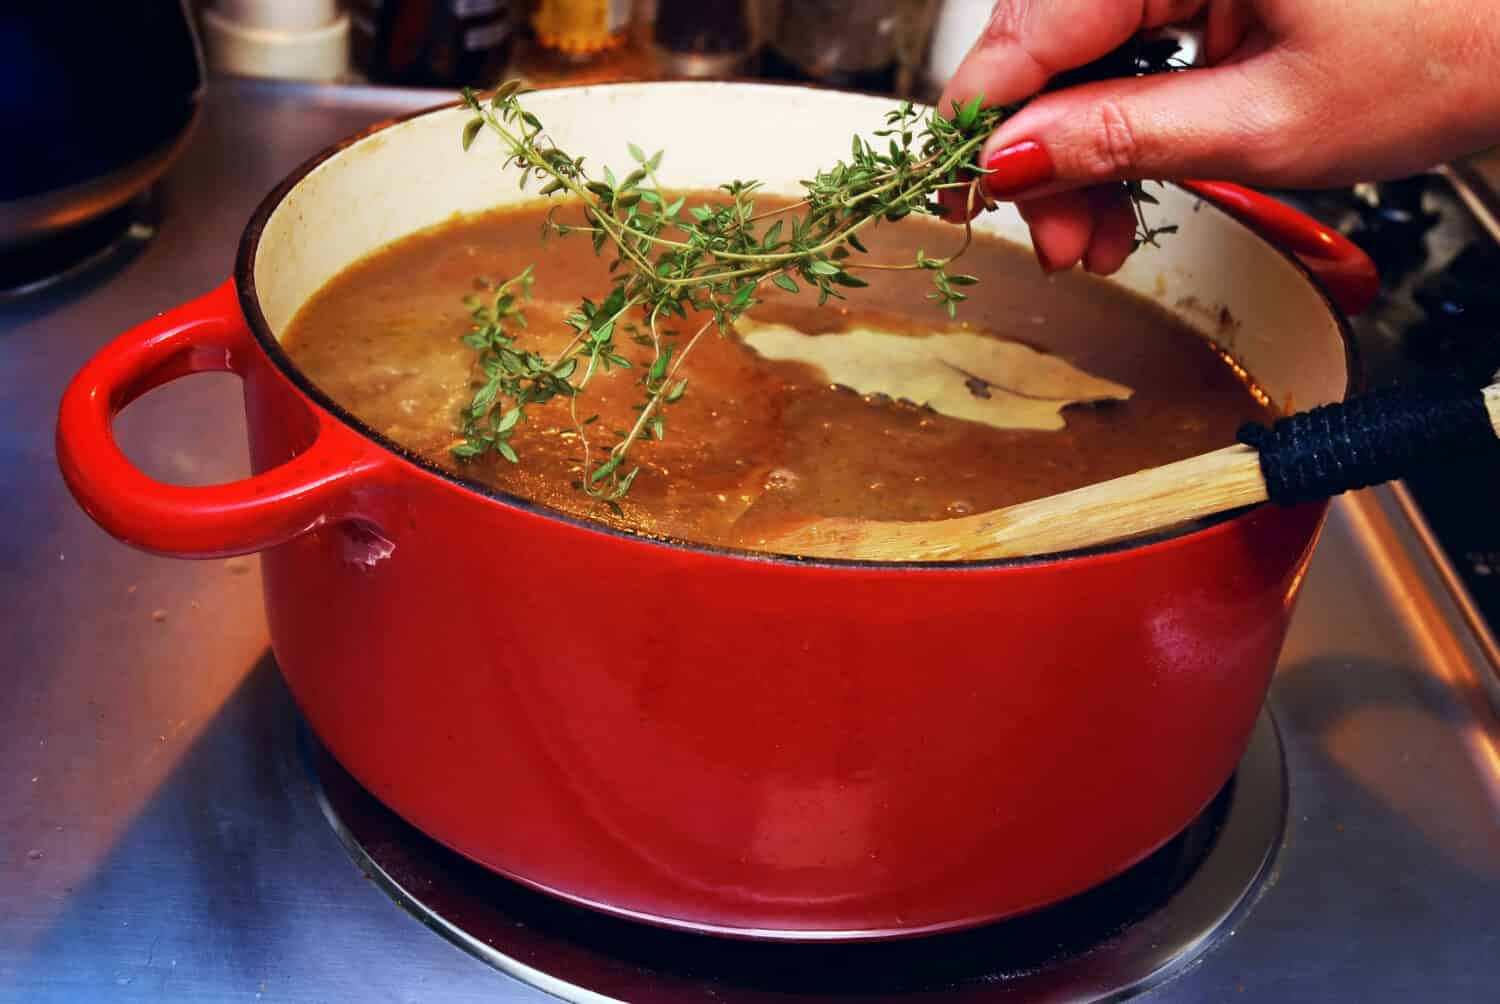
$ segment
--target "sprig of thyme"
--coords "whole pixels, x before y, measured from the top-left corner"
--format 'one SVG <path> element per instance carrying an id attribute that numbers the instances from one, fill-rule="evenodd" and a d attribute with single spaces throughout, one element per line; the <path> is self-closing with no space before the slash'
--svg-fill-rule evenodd
<path id="1" fill-rule="evenodd" d="M 526 324 L 523 305 L 532 284 L 531 268 L 469 300 L 473 328 L 463 341 L 477 350 L 482 380 L 462 419 L 463 440 L 451 452 L 464 461 L 493 451 L 512 463 L 520 460 L 509 440 L 532 406 L 565 396 L 583 451 L 578 488 L 613 505 L 628 492 L 640 468 L 626 463 L 636 442 L 665 435 L 665 410 L 687 391 L 684 363 L 707 330 L 725 332 L 756 303 L 764 282 L 789 292 L 816 291 L 820 305 L 868 282 L 855 273 L 874 268 L 930 271 L 930 300 L 952 317 L 977 278 L 950 269 L 973 239 L 967 223 L 958 249 L 936 258 L 921 251 L 906 262 L 868 262 L 861 232 L 914 214 L 943 215 L 936 196 L 946 190 L 963 190 L 969 205 L 989 200 L 979 182 L 985 172 L 975 159 L 988 136 L 1016 107 L 984 107 L 981 96 L 952 108 L 951 115 L 924 114 L 908 101 L 889 111 L 874 143 L 856 135 L 849 157 L 803 182 L 804 198 L 789 206 L 757 214 L 754 200 L 761 183 L 736 180 L 720 186 L 722 201 L 689 206 L 685 196 L 671 197 L 656 182 L 663 155 L 628 145 L 633 167 L 620 178 L 606 165 L 597 176 L 551 140 L 539 119 L 520 104 L 520 84 L 512 80 L 484 101 L 467 88 L 462 95 L 473 115 L 462 131 L 465 151 L 485 129 L 496 136 L 523 189 L 535 179 L 543 195 L 572 196 L 582 207 L 582 223 L 560 222 L 554 208 L 544 221 L 543 236 L 588 233 L 596 253 L 612 252 L 610 290 L 599 304 L 585 298 L 566 320 L 575 333 L 565 348 L 550 359 L 517 345 Z M 636 365 L 617 346 L 618 333 L 645 347 L 636 420 L 596 461 L 587 432 L 598 416 L 580 417 L 579 404 L 596 373 Z M 1148 226 L 1139 206 L 1156 201 L 1137 184 L 1129 190 L 1138 212 L 1138 243 L 1176 228 Z M 668 325 L 678 321 L 697 322 L 686 338 Z"/>

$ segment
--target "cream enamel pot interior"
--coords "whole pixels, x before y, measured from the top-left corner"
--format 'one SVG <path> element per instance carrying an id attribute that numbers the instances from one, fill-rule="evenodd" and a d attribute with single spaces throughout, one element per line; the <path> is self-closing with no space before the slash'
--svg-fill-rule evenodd
<path id="1" fill-rule="evenodd" d="M 124 334 L 81 371 L 61 406 L 58 455 L 70 488 L 105 529 L 144 549 L 192 557 L 260 551 L 275 658 L 312 729 L 355 777 L 414 825 L 490 868 L 561 897 L 648 922 L 745 937 L 819 939 L 903 936 L 971 925 L 1034 908 L 1104 881 L 1160 846 L 1198 813 L 1232 773 L 1262 704 L 1324 506 L 1257 507 L 1185 534 L 1128 546 L 1034 560 L 927 566 L 800 561 L 632 538 L 466 485 L 387 444 L 324 398 L 281 354 L 275 340 L 308 297 L 341 269 L 388 242 L 458 214 L 523 201 L 489 135 L 462 152 L 463 109 L 445 108 L 387 125 L 322 154 L 271 194 L 246 229 L 237 275 L 217 291 Z M 843 93 L 747 84 L 668 83 L 540 92 L 525 98 L 561 145 L 595 163 L 624 164 L 627 141 L 665 150 L 664 185 L 707 189 L 730 177 L 764 179 L 770 192 L 795 193 L 798 179 L 847 154 L 850 133 L 879 129 L 889 101 Z M 1343 397 L 1350 368 L 1342 319 L 1301 265 L 1222 211 L 1169 187 L 1158 212 L 1182 230 L 1132 261 L 1115 280 L 1166 306 L 1225 347 L 1282 403 L 1302 408 Z M 151 482 L 128 464 L 108 432 L 113 414 L 152 385 L 201 369 L 229 369 L 244 377 L 254 477 L 229 485 L 185 489 Z M 980 229 L 1025 242 L 1021 220 L 1006 207 L 979 220 Z"/>
<path id="2" fill-rule="evenodd" d="M 496 168 L 501 158 L 498 138 L 483 130 L 467 155 L 455 139 L 470 116 L 460 107 L 409 118 L 367 136 L 316 167 L 291 188 L 266 221 L 252 267 L 259 305 L 271 332 L 281 332 L 314 291 L 352 262 L 389 242 L 462 213 L 535 200 Z M 656 84 L 537 93 L 526 97 L 559 145 L 595 164 L 628 162 L 626 144 L 667 151 L 659 177 L 666 187 L 711 188 L 730 177 L 762 179 L 769 194 L 799 195 L 799 179 L 848 155 L 849 135 L 879 130 L 891 101 L 861 95 L 764 85 Z M 1181 226 L 1183 231 L 1133 259 L 1114 280 L 1169 307 L 1230 352 L 1277 400 L 1307 407 L 1341 398 L 1347 377 L 1342 337 L 1319 291 L 1301 279 L 1296 268 L 1217 212 L 1200 212 L 1203 204 L 1193 194 L 1174 188 L 1162 192 L 1158 216 Z M 1024 244 L 1030 240 L 1015 207 L 1007 204 L 975 221 L 976 229 Z M 1333 349 L 1304 359 L 1286 351 L 1288 337 L 1309 338 L 1308 318 L 1317 318 Z"/>

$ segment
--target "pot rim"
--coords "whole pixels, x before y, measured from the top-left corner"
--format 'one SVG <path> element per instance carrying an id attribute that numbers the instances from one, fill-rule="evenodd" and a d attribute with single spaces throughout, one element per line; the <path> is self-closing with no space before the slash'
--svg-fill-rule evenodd
<path id="1" fill-rule="evenodd" d="M 954 571 L 985 571 L 1120 556 L 1228 531 L 1230 527 L 1251 518 L 1272 503 L 1261 503 L 1200 520 L 1195 528 L 1162 531 L 1122 542 L 1020 557 L 973 560 L 930 561 L 808 557 L 707 544 L 670 536 L 637 533 L 582 518 L 524 497 L 467 480 L 376 431 L 325 393 L 294 364 L 273 333 L 261 309 L 254 279 L 254 264 L 265 225 L 288 194 L 316 168 L 368 138 L 404 122 L 461 106 L 463 99 L 454 99 L 376 122 L 319 150 L 286 175 L 258 204 L 241 234 L 233 275 L 239 303 L 253 337 L 274 366 L 309 400 L 365 439 L 457 489 L 497 504 L 586 530 L 651 546 L 746 561 L 803 568 L 822 566 L 847 570 Z M 1344 352 L 1347 397 L 1362 386 L 1358 352 L 1347 317 L 1301 259 L 1220 208 L 1188 190 L 1202 207 L 1218 213 L 1272 253 L 1287 261 L 1313 290 L 1334 320 Z M 818 85 L 754 81 L 622 81 L 549 88 L 545 91 L 566 93 L 605 89 L 730 87 L 775 90 L 806 90 L 871 98 L 886 96 Z M 1169 180 L 1162 183 L 1186 191 L 1185 187 Z M 917 108 L 933 107 L 913 101 Z"/>

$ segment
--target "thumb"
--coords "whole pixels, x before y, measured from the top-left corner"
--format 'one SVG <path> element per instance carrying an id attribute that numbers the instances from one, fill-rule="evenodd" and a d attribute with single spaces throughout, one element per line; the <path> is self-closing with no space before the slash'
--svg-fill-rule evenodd
<path id="1" fill-rule="evenodd" d="M 1294 107 L 1265 56 L 1244 62 L 1170 74 L 1087 84 L 1042 95 L 1002 124 L 984 147 L 978 162 L 990 171 L 984 183 L 992 196 L 1005 200 L 1030 199 L 1076 188 L 1126 180 L 1208 178 L 1274 185 L 1294 180 L 1297 150 L 1318 144 L 1293 135 Z"/>

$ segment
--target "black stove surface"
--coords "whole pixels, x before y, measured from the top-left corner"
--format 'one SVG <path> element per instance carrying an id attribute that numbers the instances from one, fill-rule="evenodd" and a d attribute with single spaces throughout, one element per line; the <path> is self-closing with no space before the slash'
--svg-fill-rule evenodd
<path id="1" fill-rule="evenodd" d="M 52 287 L 72 282 L 106 278 L 110 270 L 123 267 L 156 233 L 159 208 L 152 193 L 148 191 L 121 206 L 63 231 L 21 246 L 0 251 L 0 302 L 32 296 Z"/>
<path id="2" fill-rule="evenodd" d="M 1374 387 L 1405 380 L 1432 370 L 1461 368 L 1471 373 L 1494 374 L 1500 367 L 1500 236 L 1483 214 L 1496 198 L 1479 174 L 1442 172 L 1353 189 L 1281 195 L 1346 234 L 1374 258 L 1381 275 L 1381 295 L 1365 313 L 1351 320 L 1367 384 Z M 1493 638 L 1500 633 L 1500 521 L 1493 519 L 1494 500 L 1500 497 L 1500 441 L 1482 455 L 1458 462 L 1438 461 L 1404 477 L 1405 492 L 1462 585 L 1462 599 L 1481 632 L 1488 632 L 1493 657 Z"/>

